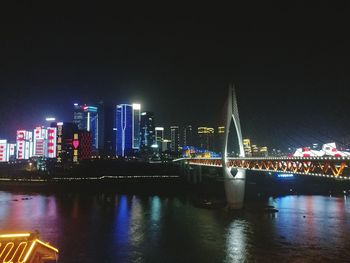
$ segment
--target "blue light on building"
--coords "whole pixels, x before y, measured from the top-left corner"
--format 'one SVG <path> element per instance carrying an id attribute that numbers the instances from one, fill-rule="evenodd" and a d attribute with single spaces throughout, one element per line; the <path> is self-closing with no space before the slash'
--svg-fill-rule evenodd
<path id="1" fill-rule="evenodd" d="M 121 105 L 117 105 L 116 114 L 116 155 L 119 156 L 123 156 L 123 157 L 132 153 L 133 147 L 132 149 L 133 141 L 132 137 L 133 133 L 133 110 L 132 105 L 126 104 L 119 104 Z"/>

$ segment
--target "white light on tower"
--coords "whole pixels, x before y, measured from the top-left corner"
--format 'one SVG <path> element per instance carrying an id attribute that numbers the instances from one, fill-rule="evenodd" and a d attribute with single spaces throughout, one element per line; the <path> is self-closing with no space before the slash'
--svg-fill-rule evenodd
<path id="1" fill-rule="evenodd" d="M 55 121 L 55 118 L 53 117 L 48 117 L 47 116 L 46 121 Z"/>
<path id="2" fill-rule="evenodd" d="M 134 110 L 141 110 L 141 104 L 135 103 L 133 104 L 132 105 Z"/>

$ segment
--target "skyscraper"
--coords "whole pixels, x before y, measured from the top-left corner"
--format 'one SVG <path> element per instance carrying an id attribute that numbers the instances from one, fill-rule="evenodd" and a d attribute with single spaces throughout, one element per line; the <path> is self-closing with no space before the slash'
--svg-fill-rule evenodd
<path id="1" fill-rule="evenodd" d="M 116 156 L 125 156 L 133 154 L 134 150 L 140 150 L 140 116 L 141 104 L 135 104 L 131 105 L 129 104 L 118 104 L 116 111 Z"/>
<path id="2" fill-rule="evenodd" d="M 204 149 L 209 150 L 213 150 L 214 130 L 214 128 L 204 127 L 198 127 L 199 146 Z"/>
<path id="3" fill-rule="evenodd" d="M 134 104 L 136 103 L 132 104 L 132 112 L 133 110 L 132 119 L 133 121 L 132 136 L 133 139 L 132 144 L 133 142 L 132 147 L 134 150 L 139 150 L 140 148 L 140 130 L 141 112 L 141 105 L 139 104 Z"/>
<path id="4" fill-rule="evenodd" d="M 164 139 L 164 127 L 155 127 L 155 135 L 156 143 L 160 151 L 162 151 L 162 143 Z"/>
<path id="5" fill-rule="evenodd" d="M 98 141 L 104 138 L 98 133 L 103 133 L 103 125 L 101 125 L 99 118 L 99 112 L 98 107 L 95 106 L 79 105 L 76 102 L 74 105 L 74 112 L 73 123 L 77 124 L 79 130 L 85 130 L 91 132 L 93 150 L 103 149 L 103 142 L 101 142 L 101 147 L 100 145 L 100 141 Z"/>
<path id="6" fill-rule="evenodd" d="M 142 112 L 141 115 L 140 136 L 141 134 L 140 141 L 140 148 L 148 148 L 155 144 L 155 136 L 154 117 L 154 112 L 150 112 L 146 111 L 148 112 Z"/>
<path id="7" fill-rule="evenodd" d="M 251 157 L 252 155 L 252 150 L 251 143 L 250 139 L 244 139 L 243 141 L 243 145 L 245 153 L 246 158 L 247 157 Z"/>
<path id="8" fill-rule="evenodd" d="M 179 126 L 171 126 L 170 129 L 171 135 L 171 139 L 170 148 L 171 152 L 176 153 L 178 153 L 180 144 Z"/>
<path id="9" fill-rule="evenodd" d="M 194 146 L 193 135 L 192 130 L 192 126 L 190 125 L 188 125 L 184 127 L 183 132 L 183 146 Z"/>

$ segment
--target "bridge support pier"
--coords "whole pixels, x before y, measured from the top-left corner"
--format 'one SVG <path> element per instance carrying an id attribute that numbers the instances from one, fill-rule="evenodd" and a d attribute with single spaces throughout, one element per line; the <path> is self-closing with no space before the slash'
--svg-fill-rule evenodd
<path id="1" fill-rule="evenodd" d="M 229 209 L 242 209 L 244 204 L 245 184 L 246 171 L 243 169 L 237 169 L 237 174 L 233 177 L 229 168 L 225 167 L 224 170 L 224 175 L 225 179 L 224 184 L 227 203 Z"/>

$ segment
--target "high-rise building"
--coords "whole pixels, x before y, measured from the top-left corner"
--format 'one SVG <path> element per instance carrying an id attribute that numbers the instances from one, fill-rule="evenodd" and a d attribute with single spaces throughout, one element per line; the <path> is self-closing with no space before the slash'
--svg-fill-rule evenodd
<path id="1" fill-rule="evenodd" d="M 184 127 L 183 132 L 183 146 L 194 146 L 193 133 L 192 129 L 192 125 L 188 125 Z"/>
<path id="2" fill-rule="evenodd" d="M 171 152 L 176 153 L 178 153 L 180 144 L 180 137 L 179 130 L 179 126 L 171 126 L 170 129 L 171 140 L 170 147 Z"/>
<path id="3" fill-rule="evenodd" d="M 257 145 L 253 144 L 251 147 L 251 151 L 252 151 L 251 155 L 254 157 L 258 157 L 259 155 L 259 147 Z"/>
<path id="4" fill-rule="evenodd" d="M 135 104 L 131 105 L 127 104 L 118 104 L 116 111 L 116 156 L 125 156 L 133 154 L 135 150 L 140 150 L 140 116 L 141 104 Z"/>
<path id="5" fill-rule="evenodd" d="M 135 150 L 139 150 L 140 148 L 140 130 L 141 112 L 141 104 L 134 104 L 136 103 L 132 104 L 132 112 L 133 110 L 132 118 L 133 122 L 132 135 L 133 140 L 132 141 L 132 148 Z"/>
<path id="6" fill-rule="evenodd" d="M 260 157 L 268 157 L 268 148 L 265 146 L 259 148 L 259 153 Z"/>
<path id="7" fill-rule="evenodd" d="M 78 162 L 78 157 L 79 153 L 78 148 L 80 143 L 79 140 L 79 136 L 78 132 L 79 132 L 77 125 L 75 123 L 59 122 L 60 123 L 50 125 L 53 127 L 47 129 L 56 129 L 56 136 L 55 136 L 57 143 L 57 163 Z M 54 134 L 53 132 L 52 138 Z M 50 137 L 49 140 L 50 142 Z"/>
<path id="8" fill-rule="evenodd" d="M 155 140 L 156 140 L 155 142 L 160 151 L 162 151 L 162 143 L 164 139 L 164 127 L 155 127 Z"/>
<path id="9" fill-rule="evenodd" d="M 36 156 L 46 157 L 47 155 L 47 129 L 43 127 L 36 127 L 34 130 L 34 144 L 33 155 Z"/>
<path id="10" fill-rule="evenodd" d="M 9 160 L 9 154 L 10 156 L 9 149 L 9 143 L 8 145 L 7 140 L 0 140 L 0 162 L 8 162 Z"/>
<path id="11" fill-rule="evenodd" d="M 78 161 L 91 159 L 92 155 L 92 144 L 91 133 L 87 131 L 83 130 L 79 130 L 78 133 L 78 137 L 77 139 L 79 144 L 76 148 L 78 157 Z"/>
<path id="12" fill-rule="evenodd" d="M 92 140 L 92 146 L 94 151 L 98 150 L 99 149 L 103 149 L 103 147 L 104 141 L 100 142 L 101 139 L 103 139 L 104 128 L 100 120 L 99 119 L 99 114 L 101 114 L 99 111 L 98 107 L 94 106 L 89 106 L 85 104 L 83 105 L 78 105 L 76 102 L 74 105 L 74 114 L 73 121 L 77 126 L 79 130 L 85 130 L 91 132 Z"/>
<path id="13" fill-rule="evenodd" d="M 243 139 L 243 145 L 246 158 L 247 157 L 251 157 L 252 155 L 252 149 L 250 139 Z"/>
<path id="14" fill-rule="evenodd" d="M 140 148 L 148 148 L 155 144 L 155 135 L 154 116 L 154 112 L 150 112 L 146 111 L 148 112 L 142 112 L 141 115 L 140 135 Z"/>
<path id="15" fill-rule="evenodd" d="M 16 159 L 21 160 L 27 160 L 32 156 L 33 148 L 33 139 L 32 132 L 24 130 L 18 130 L 17 132 L 16 143 L 17 145 L 16 150 L 17 148 L 16 155 Z"/>
<path id="16" fill-rule="evenodd" d="M 199 145 L 200 147 L 206 150 L 213 150 L 214 132 L 214 128 L 206 127 L 198 127 L 197 133 L 198 131 Z"/>
<path id="17" fill-rule="evenodd" d="M 214 150 L 217 152 L 221 152 L 223 150 L 223 146 L 225 135 L 225 127 L 223 126 L 219 126 L 217 129 L 217 133 L 215 135 L 215 146 Z"/>

